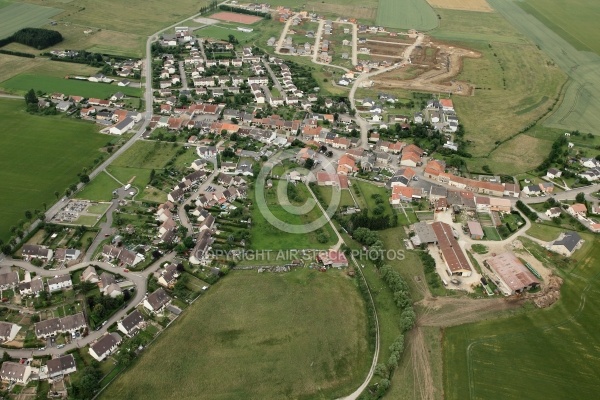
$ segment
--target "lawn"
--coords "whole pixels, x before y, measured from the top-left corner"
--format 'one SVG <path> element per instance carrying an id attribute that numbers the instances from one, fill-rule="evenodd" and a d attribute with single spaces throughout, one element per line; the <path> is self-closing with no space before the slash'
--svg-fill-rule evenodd
<path id="1" fill-rule="evenodd" d="M 328 186 L 318 186 L 318 189 L 325 203 L 325 205 L 329 205 L 331 201 L 334 189 L 340 193 L 340 198 L 339 207 L 354 207 L 355 205 L 354 201 L 351 194 L 350 195 L 350 190 L 346 189 L 340 191 L 339 189 Z"/>
<path id="2" fill-rule="evenodd" d="M 74 75 L 89 76 L 97 73 L 100 69 L 82 64 L 59 62 L 50 62 L 44 58 L 27 59 L 25 63 L 23 57 L 12 56 L 4 54 L 0 54 L 0 81 L 4 81 L 20 74 L 39 75 L 50 76 L 62 78 L 67 75 Z M 5 47 L 7 49 L 11 48 L 20 51 L 30 49 L 23 45 L 11 44 Z M 33 50 L 37 53 L 39 51 Z"/>
<path id="3" fill-rule="evenodd" d="M 328 248 L 337 243 L 337 237 L 328 222 L 319 230 L 306 232 L 306 226 L 324 217 L 318 206 L 305 185 L 300 183 L 295 186 L 301 198 L 306 201 L 287 203 L 284 207 L 283 203 L 284 199 L 278 200 L 277 188 L 281 185 L 286 185 L 288 181 L 274 181 L 273 188 L 264 190 L 264 199 L 256 199 L 252 212 L 251 249 L 257 250 L 320 249 Z M 284 231 L 269 222 L 263 213 L 268 211 L 280 221 L 289 224 L 294 232 Z M 299 214 L 287 211 L 286 206 L 299 207 L 307 203 L 306 212 Z M 323 243 L 318 240 L 320 230 L 326 235 L 327 241 Z"/>
<path id="4" fill-rule="evenodd" d="M 600 321 L 597 317 L 597 311 L 600 304 L 600 291 L 599 272 L 600 246 L 593 246 L 594 236 L 583 234 L 586 244 L 576 253 L 577 261 L 570 270 L 553 269 L 564 281 L 559 302 L 547 310 L 533 309 L 526 313 L 509 318 L 493 319 L 446 329 L 444 333 L 444 391 L 446 399 L 507 399 L 511 398 L 548 399 L 572 398 L 574 388 L 578 399 L 597 399 L 600 337 L 594 333 L 600 329 Z M 546 253 L 542 248 L 530 243 L 536 250 L 535 254 Z M 553 264 L 547 263 L 547 267 L 553 268 Z"/>
<path id="5" fill-rule="evenodd" d="M 356 180 L 352 180 L 352 185 L 350 190 L 353 190 L 356 199 L 361 209 L 368 209 L 370 213 L 378 205 L 373 195 L 379 195 L 384 200 L 382 204 L 385 210 L 384 214 L 390 215 L 393 211 L 388 199 L 390 195 L 388 191 L 384 188 L 367 182 Z"/>
<path id="6" fill-rule="evenodd" d="M 419 31 L 427 31 L 438 27 L 438 19 L 435 12 L 426 0 L 379 0 L 376 23 L 379 25 L 391 28 L 408 29 L 415 29 Z"/>
<path id="7" fill-rule="evenodd" d="M 0 15 L 0 38 L 5 38 L 11 35 L 20 29 L 27 27 L 40 27 L 49 23 L 52 17 L 63 12 L 61 9 L 24 3 L 13 3 L 6 6 L 4 2 L 2 8 Z"/>
<path id="8" fill-rule="evenodd" d="M 4 186 L 0 194 L 0 238 L 7 239 L 9 235 L 8 229 L 24 216 L 25 210 L 43 209 L 43 203 L 49 206 L 56 201 L 55 190 L 62 194 L 66 187 L 78 181 L 77 174 L 85 167 L 90 167 L 94 159 L 100 155 L 99 149 L 107 142 L 106 136 L 98 134 L 93 124 L 57 117 L 28 115 L 24 110 L 24 102 L 12 100 L 0 100 L 0 121 L 4 122 L 4 128 L 0 140 L 0 180 Z"/>
<path id="9" fill-rule="evenodd" d="M 105 99 L 117 92 L 122 92 L 128 96 L 139 97 L 142 89 L 130 87 L 120 87 L 116 85 L 101 83 L 97 83 L 86 81 L 39 75 L 21 74 L 7 80 L 0 84 L 1 87 L 11 93 L 24 93 L 33 88 L 36 92 L 39 90 L 46 93 L 60 92 L 69 95 L 79 95 L 87 98 L 92 97 Z"/>
<path id="10" fill-rule="evenodd" d="M 94 178 L 91 182 L 86 185 L 82 191 L 77 194 L 77 198 L 95 201 L 110 201 L 112 198 L 112 191 L 120 187 L 119 183 L 104 172 L 102 172 Z"/>
<path id="11" fill-rule="evenodd" d="M 238 41 L 244 41 L 253 39 L 257 36 L 257 32 L 255 31 L 247 33 L 240 31 L 236 29 L 238 25 L 210 25 L 212 26 L 207 26 L 195 31 L 196 34 L 204 38 L 211 38 L 223 40 L 228 40 L 228 35 L 234 35 Z"/>
<path id="12" fill-rule="evenodd" d="M 341 272 L 331 271 L 324 273 L 303 269 L 284 274 L 257 274 L 253 272 L 234 272 L 211 288 L 200 300 L 186 310 L 179 320 L 158 338 L 135 365 L 118 378 L 103 394 L 103 398 L 157 399 L 170 398 L 266 399 L 285 398 L 336 398 L 351 393 L 362 381 L 370 365 L 371 357 L 366 337 L 367 332 L 365 306 L 353 282 Z"/>

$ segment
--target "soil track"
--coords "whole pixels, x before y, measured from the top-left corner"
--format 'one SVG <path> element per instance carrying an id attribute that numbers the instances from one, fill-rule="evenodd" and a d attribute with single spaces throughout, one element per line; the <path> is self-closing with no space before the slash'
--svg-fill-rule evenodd
<path id="1" fill-rule="evenodd" d="M 519 299 L 517 300 L 501 298 L 487 299 L 453 298 L 443 297 L 433 298 L 429 297 L 415 304 L 422 307 L 423 311 L 419 313 L 419 317 L 417 321 L 417 326 L 424 326 L 447 327 L 473 322 L 489 318 L 495 316 L 499 312 L 518 308 L 523 304 L 523 300 Z"/>
<path id="2" fill-rule="evenodd" d="M 473 51 L 443 44 L 437 44 L 430 41 L 430 46 L 437 48 L 435 66 L 411 80 L 402 80 L 397 79 L 397 72 L 393 71 L 379 75 L 374 81 L 374 85 L 375 89 L 382 90 L 393 88 L 400 88 L 410 90 L 436 92 L 448 92 L 460 95 L 472 95 L 474 90 L 473 86 L 466 82 L 455 81 L 451 80 L 461 72 L 463 59 L 464 57 L 475 58 L 481 57 L 481 54 Z"/>

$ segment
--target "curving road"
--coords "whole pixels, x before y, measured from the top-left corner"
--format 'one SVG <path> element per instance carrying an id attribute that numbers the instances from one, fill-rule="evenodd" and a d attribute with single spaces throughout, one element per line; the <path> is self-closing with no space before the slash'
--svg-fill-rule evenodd
<path id="1" fill-rule="evenodd" d="M 130 301 L 126 307 L 120 310 L 107 320 L 107 324 L 97 331 L 90 331 L 89 335 L 76 341 L 66 345 L 61 350 L 54 347 L 48 348 L 43 351 L 35 349 L 1 349 L 15 358 L 46 355 L 59 355 L 78 347 L 83 347 L 93 342 L 103 335 L 111 324 L 117 322 L 142 301 L 146 295 L 147 281 L 149 275 L 157 270 L 163 263 L 172 261 L 175 257 L 175 253 L 169 253 L 156 261 L 142 272 L 124 272 L 124 270 L 115 267 L 111 264 L 104 262 L 84 262 L 68 268 L 54 271 L 50 270 L 46 270 L 32 265 L 28 262 L 20 260 L 6 259 L 0 261 L 0 267 L 15 266 L 25 269 L 26 271 L 35 272 L 37 276 L 48 277 L 53 277 L 59 274 L 73 273 L 78 270 L 86 268 L 90 265 L 94 265 L 103 270 L 113 273 L 119 273 L 136 286 L 135 296 Z"/>

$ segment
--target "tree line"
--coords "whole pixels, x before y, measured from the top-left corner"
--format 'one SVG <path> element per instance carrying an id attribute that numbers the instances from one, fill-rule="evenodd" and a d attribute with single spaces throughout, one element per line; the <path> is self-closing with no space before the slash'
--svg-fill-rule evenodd
<path id="1" fill-rule="evenodd" d="M 271 19 L 271 15 L 272 14 L 263 12 L 251 10 L 247 9 L 223 4 L 219 6 L 219 9 L 225 11 L 233 12 L 243 14 L 257 16 L 262 17 L 266 19 Z"/>

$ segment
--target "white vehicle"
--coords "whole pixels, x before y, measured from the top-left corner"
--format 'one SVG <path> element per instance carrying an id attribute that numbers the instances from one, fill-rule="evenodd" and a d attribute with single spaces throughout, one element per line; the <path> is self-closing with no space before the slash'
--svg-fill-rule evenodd
<path id="1" fill-rule="evenodd" d="M 124 190 L 126 190 L 130 189 L 131 185 L 132 184 L 127 184 L 124 186 Z"/>

